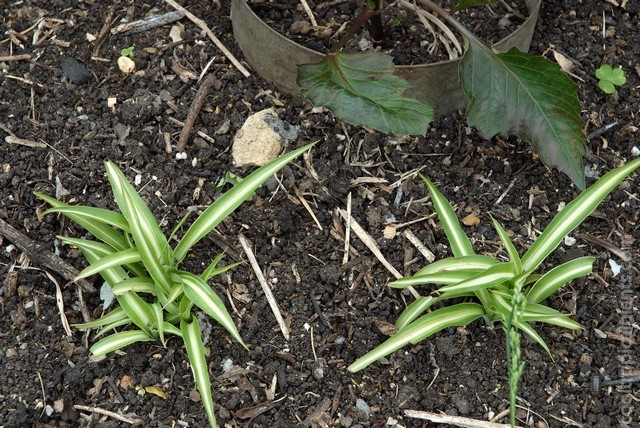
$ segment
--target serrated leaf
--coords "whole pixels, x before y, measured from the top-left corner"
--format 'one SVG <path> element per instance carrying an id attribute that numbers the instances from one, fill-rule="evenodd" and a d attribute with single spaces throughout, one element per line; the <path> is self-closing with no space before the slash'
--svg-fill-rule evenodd
<path id="1" fill-rule="evenodd" d="M 466 9 L 481 5 L 491 5 L 495 4 L 497 0 L 460 0 L 455 7 L 451 9 L 451 12 L 455 12 Z"/>
<path id="2" fill-rule="evenodd" d="M 302 94 L 315 105 L 327 107 L 336 116 L 355 125 L 362 125 L 383 132 L 390 132 L 411 135 L 424 135 L 429 124 L 434 118 L 433 108 L 427 103 L 402 96 L 404 92 L 411 87 L 410 83 L 392 74 L 395 67 L 390 56 L 374 52 L 366 52 L 354 54 L 341 53 L 329 54 L 319 63 L 299 66 L 297 81 L 302 90 Z"/>
<path id="3" fill-rule="evenodd" d="M 504 136 L 516 135 L 530 143 L 534 151 L 547 166 L 556 168 L 568 175 L 580 189 L 586 188 L 582 159 L 585 152 L 585 137 L 582 129 L 584 124 L 580 117 L 580 106 L 577 94 L 577 87 L 561 70 L 559 66 L 541 57 L 521 52 L 514 48 L 505 53 L 497 53 L 477 39 L 466 38 L 466 51 L 460 66 L 460 76 L 463 87 L 470 99 L 467 115 L 469 124 L 477 128 L 488 139 L 497 134 Z"/>

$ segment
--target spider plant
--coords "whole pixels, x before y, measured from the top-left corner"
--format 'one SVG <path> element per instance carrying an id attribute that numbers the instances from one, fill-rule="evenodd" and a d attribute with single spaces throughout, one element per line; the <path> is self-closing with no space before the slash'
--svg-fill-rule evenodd
<path id="1" fill-rule="evenodd" d="M 194 246 L 237 208 L 266 180 L 292 160 L 310 148 L 309 144 L 276 159 L 255 171 L 224 194 L 199 215 L 173 248 L 173 237 L 187 218 L 182 219 L 167 239 L 152 212 L 119 168 L 111 160 L 105 163 L 107 174 L 119 212 L 87 206 L 72 206 L 40 193 L 34 194 L 52 206 L 42 214 L 60 213 L 89 231 L 98 241 L 59 236 L 61 242 L 78 247 L 89 263 L 88 267 L 81 271 L 76 280 L 99 274 L 111 288 L 118 302 L 118 307 L 96 320 L 75 326 L 81 329 L 99 328 L 96 338 L 102 337 L 89 350 L 96 358 L 138 342 L 160 340 L 165 346 L 168 335 L 177 336 L 183 340 L 202 402 L 211 426 L 216 427 L 211 385 L 199 323 L 193 311 L 202 310 L 225 328 L 238 343 L 247 348 L 222 300 L 208 284 L 209 279 L 239 264 L 235 263 L 222 267 L 217 267 L 224 254 L 217 255 L 206 269 L 198 275 L 179 267 Z"/>
<path id="2" fill-rule="evenodd" d="M 427 265 L 412 276 L 399 279 L 389 285 L 394 288 L 432 284 L 440 286 L 429 295 L 418 298 L 405 309 L 396 322 L 397 333 L 350 365 L 349 371 L 356 372 L 409 344 L 415 344 L 448 327 L 467 325 L 480 317 L 490 323 L 499 322 L 507 326 L 508 344 L 517 348 L 506 350 L 511 357 L 519 358 L 519 340 L 510 331 L 512 327 L 522 331 L 550 353 L 548 346 L 532 325 L 535 321 L 572 329 L 581 327 L 567 315 L 540 303 L 571 280 L 590 274 L 595 257 L 580 257 L 557 266 L 543 274 L 534 273 L 540 265 L 568 234 L 584 221 L 610 192 L 640 165 L 640 159 L 636 159 L 606 174 L 561 210 L 521 257 L 502 226 L 492 217 L 493 224 L 508 256 L 508 262 L 474 253 L 471 242 L 462 229 L 451 205 L 431 182 L 424 178 L 438 217 L 450 244 L 453 256 Z M 516 384 L 522 369 L 515 361 L 511 361 L 512 387 Z M 464 301 L 428 312 L 435 303 L 452 299 Z"/>

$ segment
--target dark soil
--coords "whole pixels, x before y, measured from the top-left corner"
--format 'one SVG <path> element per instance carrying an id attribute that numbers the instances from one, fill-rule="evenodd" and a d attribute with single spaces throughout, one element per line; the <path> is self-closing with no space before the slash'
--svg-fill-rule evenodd
<path id="1" fill-rule="evenodd" d="M 318 26 L 315 31 L 311 25 L 307 14 L 298 0 L 271 0 L 250 2 L 255 13 L 276 30 L 302 45 L 320 52 L 327 52 L 331 46 L 339 40 L 347 27 L 361 12 L 363 2 L 354 0 L 347 0 L 340 2 L 330 2 L 319 0 L 307 0 L 309 7 L 314 13 Z M 436 35 L 446 40 L 452 50 L 456 50 L 449 37 L 431 23 L 432 31 L 428 30 L 413 9 L 395 2 L 385 2 L 386 6 L 381 15 L 385 34 L 383 44 L 378 47 L 394 58 L 394 63 L 400 65 L 428 63 L 452 59 L 442 43 L 435 39 Z M 529 15 L 524 1 L 513 1 L 508 10 L 500 3 L 492 7 L 478 7 L 458 12 L 454 16 L 477 36 L 487 43 L 495 43 L 513 32 Z M 372 48 L 376 44 L 367 30 L 358 32 L 345 48 L 349 52 Z M 444 7 L 449 9 L 456 5 L 456 1 L 438 2 Z M 456 35 L 459 45 L 463 46 L 463 40 Z"/>
<path id="2" fill-rule="evenodd" d="M 233 168 L 229 149 L 235 132 L 252 112 L 274 106 L 283 120 L 300 127 L 301 136 L 292 146 L 319 139 L 309 162 L 320 178 L 316 180 L 301 159 L 280 173 L 285 190 L 273 192 L 265 186 L 213 234 L 216 242 L 229 242 L 227 262 L 245 257 L 236 238 L 240 232 L 250 239 L 292 333 L 289 342 L 283 338 L 250 266 L 244 265 L 212 283 L 232 311 L 250 351 L 245 351 L 215 324 L 207 343 L 218 419 L 222 426 L 278 427 L 309 426 L 377 427 L 388 426 L 420 427 L 429 425 L 404 415 L 404 409 L 432 411 L 486 420 L 508 408 L 504 333 L 481 322 L 439 334 L 417 346 L 408 347 L 355 375 L 346 372 L 347 365 L 385 339 L 380 327 L 393 322 L 412 297 L 386 287 L 392 276 L 353 234 L 350 242 L 357 252 L 346 266 L 342 264 L 344 244 L 336 208 L 345 208 L 349 191 L 353 195 L 352 215 L 377 242 L 388 261 L 407 275 L 427 263 L 401 233 L 389 240 L 381 235 L 387 222 L 408 223 L 434 212 L 421 180 L 402 175 L 420 168 L 455 206 L 461 217 L 474 212 L 481 224 L 467 228 L 478 251 L 494 255 L 501 251 L 489 214 L 499 219 L 523 251 L 559 208 L 579 193 L 566 176 L 544 168 L 525 143 L 514 139 L 483 140 L 458 114 L 438 119 L 423 138 L 408 138 L 374 133 L 336 121 L 327 113 L 313 113 L 307 103 L 279 93 L 256 75 L 245 79 L 186 17 L 182 45 L 171 43 L 168 26 L 133 35 L 106 35 L 98 52 L 86 34 L 99 35 L 111 3 L 26 0 L 3 5 L 0 56 L 30 54 L 32 60 L 0 61 L 0 134 L 37 142 L 35 146 L 5 142 L 0 145 L 0 218 L 79 269 L 87 265 L 76 250 L 58 245 L 56 234 L 83 237 L 86 232 L 55 215 L 38 219 L 36 210 L 44 208 L 31 192 L 56 193 L 56 183 L 66 202 L 114 208 L 102 161 L 115 161 L 131 179 L 141 174 L 140 192 L 169 231 L 191 205 L 207 206 L 212 200 L 218 180 L 229 170 L 244 176 L 250 171 Z M 97 363 L 89 360 L 88 349 L 94 337 L 72 328 L 73 337 L 64 332 L 53 279 L 61 285 L 65 317 L 72 323 L 83 322 L 83 307 L 93 319 L 103 312 L 99 293 L 81 292 L 76 284 L 34 262 L 36 249 L 22 252 L 0 234 L 0 427 L 129 425 L 89 409 L 108 410 L 150 426 L 206 426 L 206 418 L 197 397 L 186 355 L 179 342 L 136 344 Z M 526 369 L 519 392 L 521 423 L 530 426 L 617 427 L 627 416 L 631 427 L 640 424 L 639 385 L 606 389 L 597 397 L 587 385 L 596 372 L 615 380 L 638 368 L 638 283 L 632 275 L 639 265 L 640 177 L 637 173 L 623 183 L 573 235 L 577 243 L 560 246 L 544 268 L 581 255 L 597 256 L 593 275 L 570 284 L 548 299 L 549 306 L 572 313 L 585 329 L 571 331 L 544 325 L 538 326 L 554 358 L 527 339 L 523 344 Z M 599 175 L 632 158 L 638 144 L 640 29 L 637 3 L 627 1 L 627 11 L 600 0 L 544 2 L 531 50 L 552 58 L 551 48 L 571 58 L 589 134 L 609 124 L 616 124 L 588 141 L 587 170 Z M 213 57 L 209 70 L 222 84 L 207 100 L 195 126 L 216 141 L 195 137 L 187 145 L 188 160 L 176 160 L 175 147 L 181 127 L 169 119 L 184 121 L 197 90 L 197 80 L 177 78 L 175 62 L 198 75 Z M 188 10 L 205 21 L 226 46 L 242 59 L 232 37 L 228 3 L 188 1 Z M 593 71 L 604 63 L 624 67 L 629 81 L 614 96 L 605 95 L 597 87 Z M 406 225 L 439 259 L 449 254 L 441 228 L 430 220 Z M 163 2 L 115 2 L 113 8 L 116 23 L 170 10 Z M 188 263 L 197 273 L 221 250 L 206 239 Z M 133 45 L 139 72 L 124 77 L 115 63 L 121 49 Z M 62 73 L 61 59 L 74 58 L 92 75 Z M 321 230 L 296 196 L 296 187 L 306 194 Z M 159 387 L 168 398 L 136 392 L 136 385 Z M 313 340 L 317 357 L 324 360 L 324 376 L 314 376 Z M 33 27 L 42 16 L 47 18 L 35 46 Z M 220 366 L 231 358 L 236 372 L 224 376 Z M 396 206 L 397 188 L 390 185 L 402 177 L 403 197 Z M 622 273 L 613 278 L 609 260 L 622 264 Z M 273 380 L 277 380 L 274 402 L 266 397 Z M 373 177 L 387 182 L 354 182 L 360 177 Z M 620 331 L 636 341 L 623 346 Z M 165 150 L 165 135 L 170 136 L 173 152 Z M 198 199 L 192 197 L 197 187 L 203 188 Z"/>

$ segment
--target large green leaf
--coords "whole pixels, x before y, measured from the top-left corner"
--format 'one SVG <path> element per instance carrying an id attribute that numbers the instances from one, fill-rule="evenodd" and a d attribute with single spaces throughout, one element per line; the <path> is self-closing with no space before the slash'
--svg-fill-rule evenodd
<path id="1" fill-rule="evenodd" d="M 561 70 L 559 66 L 541 57 L 521 52 L 514 48 L 505 53 L 497 53 L 475 38 L 466 38 L 466 51 L 460 66 L 460 78 L 463 87 L 470 99 L 467 114 L 469 124 L 476 127 L 485 137 L 490 138 L 497 134 L 504 136 L 516 135 L 530 143 L 534 151 L 547 166 L 556 168 L 568 175 L 580 189 L 586 188 L 582 159 L 585 152 L 585 137 L 582 129 L 584 124 L 580 117 L 580 107 L 576 86 Z"/>
<path id="2" fill-rule="evenodd" d="M 395 67 L 390 56 L 374 52 L 366 52 L 354 54 L 341 53 L 329 54 L 319 63 L 299 66 L 297 81 L 304 95 L 315 105 L 323 106 L 332 111 L 335 116 L 355 125 L 363 125 L 384 132 L 390 132 L 413 135 L 424 135 L 434 116 L 433 108 L 429 104 L 413 99 L 403 97 L 403 92 L 411 87 L 410 83 L 392 74 Z"/>

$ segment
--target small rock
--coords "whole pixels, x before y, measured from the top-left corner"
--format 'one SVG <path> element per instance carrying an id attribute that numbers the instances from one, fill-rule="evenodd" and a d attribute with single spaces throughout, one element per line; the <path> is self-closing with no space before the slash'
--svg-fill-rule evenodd
<path id="1" fill-rule="evenodd" d="M 72 58 L 63 58 L 61 61 L 60 67 L 67 78 L 73 83 L 77 85 L 85 84 L 91 80 L 92 75 L 86 67 L 79 63 L 76 59 Z"/>
<path id="2" fill-rule="evenodd" d="M 355 407 L 360 411 L 367 417 L 369 417 L 371 412 L 370 406 L 362 399 L 357 399 L 356 402 Z"/>
<path id="3" fill-rule="evenodd" d="M 235 166 L 262 166 L 276 158 L 282 149 L 281 143 L 283 138 L 282 132 L 293 127 L 278 119 L 275 109 L 271 108 L 257 112 L 249 117 L 235 136 L 232 149 L 232 154 Z"/>
<path id="4" fill-rule="evenodd" d="M 118 66 L 122 73 L 126 75 L 130 74 L 134 72 L 136 68 L 136 65 L 134 61 L 130 58 L 125 56 L 122 56 L 118 58 L 117 62 Z"/>
<path id="5" fill-rule="evenodd" d="M 312 28 L 311 24 L 307 21 L 303 20 L 298 20 L 300 21 L 294 21 L 290 27 L 290 33 L 293 34 L 300 34 L 304 35 L 309 33 L 310 32 Z"/>

